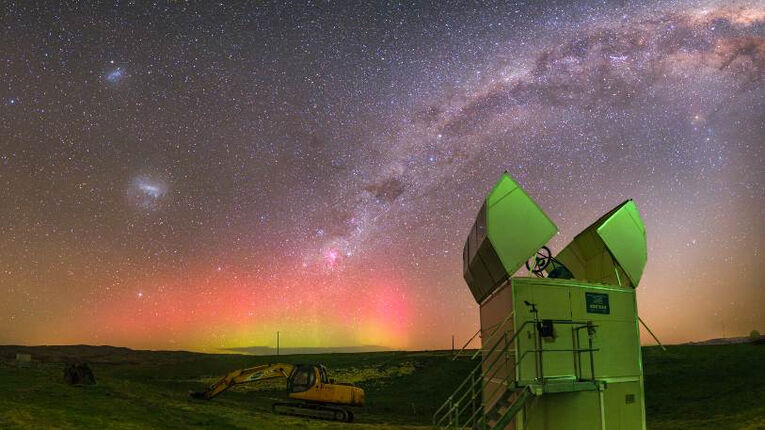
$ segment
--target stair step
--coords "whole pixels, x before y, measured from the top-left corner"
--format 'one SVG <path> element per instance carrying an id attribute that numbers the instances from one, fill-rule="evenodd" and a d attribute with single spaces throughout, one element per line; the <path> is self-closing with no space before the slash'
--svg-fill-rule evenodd
<path id="1" fill-rule="evenodd" d="M 512 405 L 515 401 L 514 397 L 522 390 L 515 389 L 517 390 L 508 390 L 503 393 L 500 397 L 494 404 L 491 409 L 486 415 L 487 420 L 491 425 L 491 422 L 499 419 Z"/>
<path id="2" fill-rule="evenodd" d="M 522 409 L 525 404 L 534 394 L 527 388 L 523 388 L 517 391 L 518 395 L 510 407 L 503 413 L 499 419 L 491 423 L 490 428 L 493 430 L 500 430 L 507 426 L 515 416 Z"/>

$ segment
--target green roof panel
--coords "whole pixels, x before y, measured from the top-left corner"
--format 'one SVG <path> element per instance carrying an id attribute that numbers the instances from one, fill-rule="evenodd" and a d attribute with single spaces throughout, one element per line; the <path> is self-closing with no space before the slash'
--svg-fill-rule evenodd
<path id="1" fill-rule="evenodd" d="M 476 301 L 480 304 L 510 277 L 514 273 L 542 246 L 557 232 L 557 227 L 516 182 L 505 172 L 488 195 L 477 215 L 463 249 L 463 275 Z"/>
<path id="2" fill-rule="evenodd" d="M 647 259 L 647 251 L 645 227 L 637 207 L 632 200 L 628 200 L 597 228 L 597 232 L 615 259 L 627 275 L 634 286 L 639 284 Z"/>
<path id="3" fill-rule="evenodd" d="M 576 280 L 634 288 L 638 286 L 647 259 L 646 238 L 644 225 L 635 204 L 632 200 L 627 200 L 607 213 L 576 236 L 555 258 L 570 270 Z"/>
<path id="4" fill-rule="evenodd" d="M 557 233 L 557 227 L 531 197 L 505 172 L 487 198 L 487 235 L 507 274 L 512 276 L 519 268 Z"/>

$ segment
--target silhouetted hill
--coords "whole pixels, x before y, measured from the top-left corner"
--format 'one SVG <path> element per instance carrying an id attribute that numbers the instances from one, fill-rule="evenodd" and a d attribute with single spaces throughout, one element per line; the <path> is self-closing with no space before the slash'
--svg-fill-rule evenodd
<path id="1" fill-rule="evenodd" d="M 716 338 L 706 340 L 702 341 L 692 342 L 685 343 L 684 345 L 723 345 L 736 344 L 755 343 L 759 344 L 765 341 L 765 336 L 761 336 L 759 339 L 755 340 L 747 336 L 743 337 L 738 337 Z"/>
<path id="2" fill-rule="evenodd" d="M 291 348 L 280 348 L 280 354 L 285 355 L 312 354 L 343 353 L 356 353 L 373 352 L 392 351 L 392 348 L 375 345 L 365 345 L 361 346 L 329 347 L 313 347 Z M 276 348 L 272 348 L 267 346 L 251 346 L 249 347 L 223 348 L 222 351 L 227 351 L 252 355 L 276 355 Z"/>

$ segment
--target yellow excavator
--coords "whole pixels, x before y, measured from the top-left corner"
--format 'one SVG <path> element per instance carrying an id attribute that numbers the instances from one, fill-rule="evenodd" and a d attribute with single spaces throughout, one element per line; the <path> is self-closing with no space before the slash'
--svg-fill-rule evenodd
<path id="1" fill-rule="evenodd" d="M 349 383 L 340 383 L 328 378 L 325 366 L 318 364 L 309 364 L 297 365 L 281 363 L 256 366 L 233 371 L 229 373 L 203 391 L 190 393 L 193 398 L 209 400 L 234 386 L 262 381 L 277 378 L 286 378 L 288 397 L 301 402 L 286 402 L 273 404 L 273 409 L 275 413 L 349 422 L 353 422 L 353 412 L 347 408 L 353 406 L 362 406 L 364 402 L 364 390 Z"/>

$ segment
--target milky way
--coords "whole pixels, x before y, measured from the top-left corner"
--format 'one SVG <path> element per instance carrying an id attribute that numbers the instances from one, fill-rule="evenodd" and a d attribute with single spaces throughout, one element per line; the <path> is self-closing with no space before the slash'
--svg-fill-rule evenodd
<path id="1" fill-rule="evenodd" d="M 765 103 L 765 6 L 760 2 L 619 2 L 613 5 L 586 1 L 536 4 L 329 7 L 162 4 L 148 8 L 130 5 L 64 8 L 33 2 L 3 5 L 0 59 L 0 194 L 5 202 L 0 209 L 0 343 L 106 343 L 137 347 L 211 349 L 274 345 L 276 329 L 287 346 L 379 345 L 396 348 L 448 348 L 452 334 L 465 341 L 478 327 L 477 309 L 461 277 L 461 251 L 464 238 L 486 193 L 504 169 L 510 172 L 561 228 L 551 247 L 557 250 L 600 215 L 627 198 L 634 198 L 647 224 L 649 262 L 639 290 L 640 314 L 668 342 L 746 333 L 765 324 L 757 268 L 763 258 Z"/>

